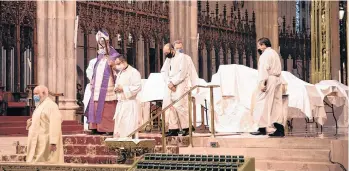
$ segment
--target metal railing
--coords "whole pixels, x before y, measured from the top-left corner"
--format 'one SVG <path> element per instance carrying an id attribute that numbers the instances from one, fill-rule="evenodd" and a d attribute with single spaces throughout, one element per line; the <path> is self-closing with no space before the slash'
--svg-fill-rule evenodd
<path id="1" fill-rule="evenodd" d="M 165 127 L 165 112 L 175 104 L 181 100 L 187 95 L 188 95 L 188 101 L 189 121 L 189 146 L 191 147 L 193 146 L 192 141 L 192 113 L 192 91 L 197 88 L 209 88 L 210 90 L 210 103 L 211 123 L 210 128 L 211 136 L 215 138 L 214 117 L 214 105 L 213 92 L 213 88 L 219 87 L 218 85 L 214 85 L 202 86 L 198 85 L 191 88 L 191 89 L 186 92 L 176 100 L 171 103 L 167 106 L 159 113 L 151 117 L 148 121 L 144 123 L 130 134 L 129 133 L 128 137 L 132 137 L 138 132 L 141 130 L 151 122 L 161 115 L 162 115 L 162 123 L 161 128 L 162 134 L 162 150 L 164 154 L 166 149 Z"/>

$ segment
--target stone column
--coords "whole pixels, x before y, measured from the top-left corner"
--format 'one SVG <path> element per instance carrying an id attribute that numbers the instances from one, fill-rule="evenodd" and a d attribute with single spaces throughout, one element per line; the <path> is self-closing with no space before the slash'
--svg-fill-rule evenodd
<path id="1" fill-rule="evenodd" d="M 337 1 L 331 1 L 330 4 L 330 9 L 331 33 L 331 42 L 332 40 L 331 47 L 331 57 L 330 55 L 331 63 L 331 79 L 340 81 L 339 80 L 339 74 L 341 62 L 340 61 L 340 45 L 339 34 L 340 36 L 339 29 L 339 21 L 340 23 L 339 16 L 339 2 Z M 333 25 L 332 23 L 333 21 Z"/>
<path id="2" fill-rule="evenodd" d="M 197 33 L 197 0 L 192 0 L 188 1 L 170 1 L 170 38 L 172 44 L 176 40 L 182 40 L 183 42 L 184 52 L 190 56 L 191 56 L 194 63 L 197 71 L 198 71 L 198 56 Z"/>
<path id="3" fill-rule="evenodd" d="M 278 52 L 279 52 L 279 48 L 278 21 L 277 23 L 278 17 L 278 2 L 276 1 L 256 1 L 258 2 L 254 2 L 256 6 L 255 5 L 256 13 L 256 31 L 257 37 L 256 35 L 257 40 L 256 41 L 260 38 L 265 37 L 269 38 L 271 42 L 272 46 L 272 48 Z"/>
<path id="4" fill-rule="evenodd" d="M 56 38 L 59 31 L 57 29 L 57 20 L 59 16 L 57 14 L 58 9 L 56 8 L 59 6 L 63 6 L 57 1 L 49 1 L 47 2 L 48 8 L 48 17 L 47 34 L 48 32 L 47 41 L 47 58 L 48 65 L 47 63 L 48 71 L 48 82 L 47 86 L 51 92 L 53 92 L 57 93 L 56 85 L 57 79 L 57 67 L 59 67 L 56 62 L 57 62 L 57 58 L 56 54 L 59 47 L 57 46 L 62 42 L 57 42 Z"/>
<path id="5" fill-rule="evenodd" d="M 38 80 L 37 84 L 46 85 L 51 93 L 63 93 L 65 97 L 60 97 L 59 107 L 64 120 L 74 120 L 76 116 L 75 115 L 76 110 L 78 107 L 76 103 L 76 50 L 74 46 L 74 39 L 76 8 L 76 1 L 55 1 L 48 2 L 38 1 L 37 15 L 38 21 L 37 20 L 38 36 Z"/>
<path id="6" fill-rule="evenodd" d="M 47 41 L 46 40 L 47 36 L 46 32 L 47 24 L 47 3 L 49 2 L 41 1 L 37 1 L 37 45 L 38 43 L 37 52 L 37 83 L 40 84 L 47 85 L 47 70 L 48 68 L 46 59 L 47 54 L 46 52 L 47 48 L 46 45 Z"/>
<path id="7" fill-rule="evenodd" d="M 136 66 L 139 71 L 141 74 L 142 78 L 145 78 L 144 60 L 144 59 L 144 38 L 139 38 L 137 42 L 134 43 L 137 43 L 136 60 L 138 61 L 136 62 L 137 66 Z"/>

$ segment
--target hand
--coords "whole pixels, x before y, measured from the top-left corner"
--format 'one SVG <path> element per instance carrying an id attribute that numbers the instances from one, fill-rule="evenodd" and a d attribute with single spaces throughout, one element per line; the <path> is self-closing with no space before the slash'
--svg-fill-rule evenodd
<path id="1" fill-rule="evenodd" d="M 174 85 L 171 81 L 168 85 L 168 88 L 171 89 L 175 86 Z"/>
<path id="2" fill-rule="evenodd" d="M 55 152 L 57 149 L 55 144 L 50 144 L 50 150 L 51 152 Z"/>
<path id="3" fill-rule="evenodd" d="M 169 89 L 174 92 L 176 91 L 176 87 L 174 85 L 173 87 Z"/>
<path id="4" fill-rule="evenodd" d="M 267 88 L 263 83 L 260 87 L 260 90 L 263 92 L 265 92 Z"/>
<path id="5" fill-rule="evenodd" d="M 26 130 L 30 130 L 29 129 L 32 123 L 32 118 L 28 119 L 26 123 L 27 125 L 26 126 Z"/>
<path id="6" fill-rule="evenodd" d="M 114 90 L 114 91 L 119 92 L 123 92 L 123 87 L 120 85 L 118 85 Z"/>

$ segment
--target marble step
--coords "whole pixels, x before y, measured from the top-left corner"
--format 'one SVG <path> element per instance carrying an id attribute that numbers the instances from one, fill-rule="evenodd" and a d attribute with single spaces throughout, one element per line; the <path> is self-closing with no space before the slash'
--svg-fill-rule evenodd
<path id="1" fill-rule="evenodd" d="M 180 147 L 179 150 L 179 154 L 202 154 L 225 155 L 242 155 L 246 157 L 253 157 L 257 160 L 266 160 L 289 161 L 301 161 L 308 162 L 306 161 L 317 162 L 328 162 L 329 160 L 328 156 L 330 150 L 314 149 L 282 149 L 274 148 L 276 149 L 268 148 L 218 148 L 196 147 Z"/>
<path id="2" fill-rule="evenodd" d="M 285 161 L 265 160 L 257 160 L 255 161 L 256 171 L 278 171 L 282 170 L 283 171 L 337 171 L 341 170 L 339 166 L 335 164 L 333 164 L 329 162 L 312 162 L 292 161 Z"/>
<path id="3" fill-rule="evenodd" d="M 13 127 L 21 127 L 25 128 L 27 124 L 26 121 L 21 121 L 22 120 L 18 121 L 0 121 L 0 127 L 12 128 Z M 64 121 L 62 123 L 63 128 L 65 126 L 73 125 L 71 126 L 80 125 L 78 121 L 74 120 Z"/>
<path id="4" fill-rule="evenodd" d="M 116 164 L 117 162 L 118 157 L 115 155 L 64 155 L 64 159 L 65 163 L 78 163 L 82 164 L 86 163 L 93 164 Z M 1 158 L 1 162 L 25 162 L 26 160 L 26 155 L 24 154 L 19 154 L 15 155 L 2 155 Z"/>
<path id="5" fill-rule="evenodd" d="M 64 149 L 64 154 L 67 155 L 117 155 L 117 151 L 110 149 L 107 146 L 103 145 L 66 145 L 62 148 Z M 20 146 L 17 146 L 16 154 L 26 154 L 26 146 Z"/>
<path id="6" fill-rule="evenodd" d="M 74 145 L 70 146 L 64 146 L 65 152 L 64 150 L 65 154 L 64 156 L 65 162 L 70 163 L 89 163 L 96 164 L 115 164 L 117 159 L 117 153 L 113 151 L 109 151 L 105 147 L 104 149 L 108 151 L 102 152 L 104 151 L 103 150 L 103 146 L 94 146 L 98 148 L 94 148 L 96 149 L 101 148 L 102 150 L 96 151 L 92 148 L 92 151 L 88 146 L 78 145 Z M 25 162 L 26 155 L 25 152 L 26 147 L 25 146 L 21 146 L 21 147 L 24 151 L 19 152 L 19 154 L 6 154 L 0 155 L 0 162 Z M 166 149 L 166 153 L 171 154 L 178 154 L 179 148 L 178 146 L 167 146 Z M 155 146 L 154 151 L 154 153 L 162 153 L 162 146 Z M 74 149 L 78 149 L 82 151 L 80 152 L 74 151 Z M 67 151 L 66 152 L 67 147 L 71 148 Z M 80 149 L 78 148 L 76 147 L 80 147 Z M 85 147 L 85 149 L 82 148 Z M 73 151 L 68 151 L 71 150 Z"/>
<path id="7" fill-rule="evenodd" d="M 102 145 L 66 145 L 62 148 L 64 148 L 64 155 L 117 155 L 117 151 L 115 150 L 110 149 L 106 146 Z M 179 148 L 178 146 L 174 146 L 168 145 L 170 146 L 166 146 L 166 153 L 171 154 L 178 154 L 179 150 Z M 26 154 L 26 146 L 20 145 L 18 145 L 16 150 L 16 154 Z M 162 153 L 162 146 L 160 145 L 156 145 L 154 149 L 154 153 Z"/>
<path id="8" fill-rule="evenodd" d="M 65 163 L 77 163 L 84 164 L 82 163 L 95 164 L 117 164 L 118 156 L 114 155 L 65 155 L 64 157 Z"/>
<path id="9" fill-rule="evenodd" d="M 54 164 L 56 165 L 40 163 L 40 164 L 25 163 L 11 162 L 0 162 L 0 170 L 13 171 L 19 171 L 17 170 L 26 171 L 39 171 L 37 170 L 44 171 L 48 171 L 52 170 L 61 171 L 127 171 L 130 167 L 130 165 L 120 164 L 81 164 L 77 163 L 77 164 L 73 163 L 67 164 L 66 163 L 62 164 Z"/>
<path id="10" fill-rule="evenodd" d="M 189 136 L 185 136 L 185 137 L 180 136 L 174 137 L 174 136 L 172 137 L 166 137 L 166 144 L 171 146 L 176 145 L 180 147 L 188 147 L 189 143 Z M 160 133 L 139 133 L 139 138 L 142 139 L 155 139 L 156 145 L 160 145 L 162 144 L 162 140 L 161 135 Z"/>
<path id="11" fill-rule="evenodd" d="M 27 135 L 28 133 L 28 132 L 25 127 L 26 126 L 22 126 L 18 127 L 0 127 L 0 135 Z M 82 133 L 83 131 L 83 126 L 81 125 L 62 125 L 62 130 L 63 134 L 73 134 Z"/>
<path id="12" fill-rule="evenodd" d="M 296 137 L 278 138 L 269 138 L 266 136 L 259 136 L 261 137 L 255 136 L 251 137 L 252 135 L 247 138 L 235 135 L 236 136 L 218 137 L 214 138 L 208 137 L 193 137 L 193 143 L 194 147 L 211 147 L 211 143 L 215 143 L 218 147 L 229 148 L 271 148 L 294 149 L 330 149 L 331 139 L 309 138 Z"/>
<path id="13" fill-rule="evenodd" d="M 0 116 L 0 123 L 3 123 L 15 121 L 26 121 L 31 117 L 29 116 Z"/>

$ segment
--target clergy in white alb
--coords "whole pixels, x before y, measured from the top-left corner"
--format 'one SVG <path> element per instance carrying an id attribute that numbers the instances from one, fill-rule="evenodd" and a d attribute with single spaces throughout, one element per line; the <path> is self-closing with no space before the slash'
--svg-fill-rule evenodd
<path id="1" fill-rule="evenodd" d="M 182 41 L 178 40 L 173 43 L 175 51 L 181 53 L 183 53 L 184 54 L 186 59 L 187 59 L 188 69 L 188 81 L 189 87 L 188 85 L 189 91 L 190 88 L 199 84 L 200 80 L 198 75 L 194 64 L 192 58 L 188 55 L 184 53 Z M 193 91 L 198 93 L 200 91 L 198 91 L 199 89 L 197 87 L 197 91 Z"/>
<path id="2" fill-rule="evenodd" d="M 173 43 L 175 51 L 181 53 L 182 53 L 186 56 L 188 67 L 188 82 L 187 91 L 193 87 L 197 85 L 199 85 L 200 81 L 199 77 L 197 73 L 196 68 L 191 57 L 185 53 L 184 53 L 182 41 L 180 40 L 178 40 Z M 196 88 L 196 90 L 192 91 L 192 95 L 194 96 L 198 94 L 199 92 L 199 88 Z M 194 110 L 197 110 L 193 108 L 193 112 L 192 112 L 194 115 Z M 195 131 L 195 127 L 193 127 L 193 131 Z M 168 124 L 168 119 L 166 119 L 167 121 Z"/>
<path id="3" fill-rule="evenodd" d="M 64 163 L 63 145 L 61 125 L 62 123 L 62 118 L 57 104 L 52 100 L 48 96 L 48 89 L 44 86 L 37 86 L 34 90 L 34 99 L 36 106 L 31 119 L 27 121 L 28 136 L 27 151 L 26 162 L 31 163 L 43 162 L 52 163 Z"/>
<path id="4" fill-rule="evenodd" d="M 163 49 L 164 55 L 167 57 L 161 69 L 161 73 L 166 85 L 164 95 L 163 103 L 162 107 L 164 108 L 176 100 L 178 100 L 188 89 L 189 78 L 188 75 L 188 61 L 183 53 L 179 53 L 175 51 L 173 45 L 170 44 L 166 44 Z M 189 126 L 188 105 L 187 96 L 186 96 L 180 100 L 173 105 L 166 113 L 166 117 L 169 117 L 169 126 L 168 124 L 169 131 L 167 136 L 177 136 L 181 128 L 182 130 L 182 136 L 185 136 L 189 134 Z"/>
<path id="5" fill-rule="evenodd" d="M 119 72 L 117 76 L 117 80 L 115 86 L 115 90 L 118 103 L 116 107 L 114 118 L 115 122 L 114 133 L 114 138 L 125 138 L 132 132 L 137 129 L 138 125 L 140 110 L 140 103 L 136 98 L 138 93 L 141 91 L 142 85 L 141 79 L 141 75 L 138 70 L 127 64 L 126 59 L 121 55 L 115 60 L 115 67 Z"/>
<path id="6" fill-rule="evenodd" d="M 258 132 L 252 133 L 254 135 L 266 135 L 267 131 L 267 128 L 274 128 L 276 129 L 275 133 L 269 134 L 269 136 L 284 136 L 284 128 L 283 124 L 284 120 L 282 109 L 282 90 L 281 69 L 281 65 L 280 58 L 277 52 L 271 48 L 271 41 L 267 38 L 262 38 L 257 41 L 257 48 L 262 51 L 261 55 L 258 62 L 258 77 L 257 84 L 258 88 L 256 92 L 255 103 L 253 109 L 253 113 L 254 121 L 258 123 L 259 128 Z"/>
<path id="7" fill-rule="evenodd" d="M 95 64 L 97 60 L 97 58 L 94 58 L 90 60 L 88 67 L 86 70 L 86 77 L 88 78 L 89 82 L 86 86 L 84 93 L 83 104 L 84 102 L 84 111 L 85 113 L 91 96 L 91 83 L 94 67 Z M 87 117 L 85 115 L 84 117 L 84 130 L 87 131 L 88 129 Z"/>

